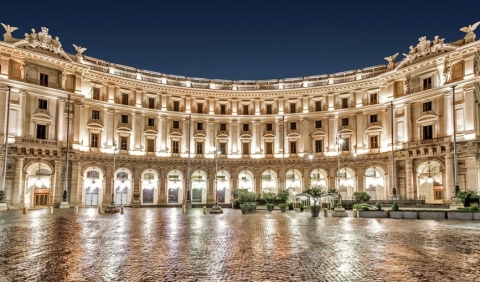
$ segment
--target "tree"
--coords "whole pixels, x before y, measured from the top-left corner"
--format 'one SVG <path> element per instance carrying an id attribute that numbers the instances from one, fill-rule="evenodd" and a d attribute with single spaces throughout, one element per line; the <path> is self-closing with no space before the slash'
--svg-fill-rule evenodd
<path id="1" fill-rule="evenodd" d="M 358 203 L 365 203 L 369 201 L 371 197 L 367 192 L 363 191 L 364 192 L 354 192 L 353 195 L 354 200 Z"/>

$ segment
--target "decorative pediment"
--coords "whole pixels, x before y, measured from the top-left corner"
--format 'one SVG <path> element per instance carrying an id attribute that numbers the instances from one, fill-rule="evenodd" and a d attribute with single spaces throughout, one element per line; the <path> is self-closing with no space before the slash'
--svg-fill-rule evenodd
<path id="1" fill-rule="evenodd" d="M 154 133 L 154 135 L 158 134 L 157 130 L 152 128 L 148 128 L 150 129 L 146 129 L 144 132 L 144 134 L 149 135 L 153 135 Z"/>
<path id="2" fill-rule="evenodd" d="M 120 124 L 118 128 L 116 129 L 119 131 L 127 132 L 131 132 L 132 131 L 131 128 L 129 128 L 127 124 Z"/>
<path id="3" fill-rule="evenodd" d="M 50 121 L 52 118 L 49 111 L 47 110 L 40 109 L 36 109 L 34 113 L 32 114 L 32 118 L 46 120 Z"/>
<path id="4" fill-rule="evenodd" d="M 301 135 L 297 133 L 291 133 L 286 136 L 288 140 L 289 139 L 296 139 L 301 137 Z"/>
<path id="5" fill-rule="evenodd" d="M 240 139 L 252 139 L 252 135 L 250 134 L 242 134 L 240 137 Z"/>
<path id="6" fill-rule="evenodd" d="M 365 132 L 366 133 L 381 132 L 382 132 L 383 128 L 380 126 L 374 125 L 376 126 L 371 126 L 366 129 Z"/>
<path id="7" fill-rule="evenodd" d="M 229 135 L 225 134 L 219 134 L 218 136 L 217 134 L 217 139 L 229 139 Z"/>
<path id="8" fill-rule="evenodd" d="M 432 122 L 438 120 L 439 117 L 436 115 L 425 115 L 421 117 L 415 121 L 420 124 L 423 123 Z"/>
<path id="9" fill-rule="evenodd" d="M 197 133 L 192 137 L 197 138 L 206 138 L 206 134 L 204 133 Z"/>
<path id="10" fill-rule="evenodd" d="M 405 57 L 397 67 L 398 68 L 406 64 L 411 63 L 416 60 L 431 54 L 439 53 L 440 52 L 453 50 L 458 47 L 453 45 L 444 43 L 445 38 L 440 39 L 438 35 L 432 40 L 427 40 L 425 36 L 419 38 L 419 43 L 415 46 L 411 45 L 409 48 L 410 50 L 408 54 L 402 53 Z"/>
<path id="11" fill-rule="evenodd" d="M 268 139 L 275 138 L 275 134 L 270 133 L 263 135 L 264 140 L 265 139 Z"/>
<path id="12" fill-rule="evenodd" d="M 90 129 L 103 130 L 103 125 L 99 122 L 101 121 L 96 120 L 92 120 L 87 124 L 87 128 Z"/>
<path id="13" fill-rule="evenodd" d="M 326 133 L 324 131 L 318 130 L 320 131 L 316 131 L 310 135 L 312 136 L 310 137 L 322 137 L 326 136 Z"/>

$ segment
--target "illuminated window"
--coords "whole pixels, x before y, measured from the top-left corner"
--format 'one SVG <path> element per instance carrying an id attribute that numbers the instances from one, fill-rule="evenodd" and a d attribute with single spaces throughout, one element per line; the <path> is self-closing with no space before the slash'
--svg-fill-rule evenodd
<path id="1" fill-rule="evenodd" d="M 128 148 L 128 137 L 120 137 L 120 150 L 127 150 Z"/>
<path id="2" fill-rule="evenodd" d="M 148 100 L 148 108 L 153 109 L 155 108 L 155 98 L 149 97 Z"/>
<path id="3" fill-rule="evenodd" d="M 434 200 L 443 200 L 443 191 L 441 190 L 434 190 Z"/>
<path id="4" fill-rule="evenodd" d="M 266 114 L 272 114 L 273 112 L 272 108 L 272 104 L 266 104 Z"/>
<path id="5" fill-rule="evenodd" d="M 297 142 L 295 141 L 291 141 L 290 144 L 290 153 L 293 154 L 297 154 Z"/>
<path id="6" fill-rule="evenodd" d="M 432 87 L 432 78 L 431 77 L 423 79 L 423 90 L 431 89 Z"/>
<path id="7" fill-rule="evenodd" d="M 98 146 L 99 134 L 91 134 L 91 139 L 90 146 L 94 148 L 98 148 Z"/>
<path id="8" fill-rule="evenodd" d="M 349 142 L 349 138 L 341 138 L 342 141 L 341 142 L 340 150 L 343 151 L 349 151 L 350 149 Z"/>
<path id="9" fill-rule="evenodd" d="M 48 75 L 43 73 L 40 73 L 40 79 L 39 84 L 42 86 L 48 86 Z"/>
<path id="10" fill-rule="evenodd" d="M 218 154 L 222 155 L 226 155 L 227 149 L 226 151 L 226 147 L 227 143 L 222 143 L 224 142 L 220 143 L 219 142 Z"/>
<path id="11" fill-rule="evenodd" d="M 370 104 L 377 104 L 378 102 L 378 94 L 376 93 L 371 93 L 370 96 Z"/>
<path id="12" fill-rule="evenodd" d="M 348 98 L 342 98 L 341 101 L 341 107 L 342 109 L 347 108 L 348 108 Z"/>
<path id="13" fill-rule="evenodd" d="M 315 111 L 321 111 L 322 109 L 321 110 L 322 106 L 322 102 L 320 101 L 315 101 Z"/>
<path id="14" fill-rule="evenodd" d="M 177 141 L 172 141 L 172 153 L 178 154 L 179 152 L 179 142 Z"/>
<path id="15" fill-rule="evenodd" d="M 369 137 L 370 143 L 370 149 L 375 149 L 379 148 L 378 137 L 378 135 L 374 135 L 376 136 L 371 136 Z"/>
<path id="16" fill-rule="evenodd" d="M 323 140 L 315 140 L 315 152 L 318 153 L 323 152 Z"/>
<path id="17" fill-rule="evenodd" d="M 129 94 L 125 93 L 122 93 L 122 104 L 124 105 L 128 105 L 129 99 Z"/>
<path id="18" fill-rule="evenodd" d="M 147 139 L 147 152 L 155 152 L 155 139 Z"/>

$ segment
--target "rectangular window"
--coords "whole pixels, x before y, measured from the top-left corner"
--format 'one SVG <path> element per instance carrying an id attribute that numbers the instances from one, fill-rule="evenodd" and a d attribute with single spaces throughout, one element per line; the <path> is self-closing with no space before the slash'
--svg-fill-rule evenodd
<path id="1" fill-rule="evenodd" d="M 98 88 L 94 87 L 93 90 L 92 98 L 96 100 L 100 100 L 100 88 Z"/>
<path id="2" fill-rule="evenodd" d="M 202 114 L 203 112 L 203 103 L 197 103 L 197 113 Z"/>
<path id="3" fill-rule="evenodd" d="M 122 93 L 122 104 L 124 105 L 128 105 L 129 103 L 129 94 L 126 93 Z"/>
<path id="4" fill-rule="evenodd" d="M 342 109 L 347 108 L 348 108 L 348 98 L 342 98 L 341 101 L 341 107 Z"/>
<path id="5" fill-rule="evenodd" d="M 179 129 L 179 123 L 180 125 L 179 121 L 175 121 L 175 119 L 172 123 L 172 128 L 175 129 Z"/>
<path id="6" fill-rule="evenodd" d="M 249 105 L 243 105 L 243 115 L 248 115 L 249 113 Z"/>
<path id="7" fill-rule="evenodd" d="M 203 154 L 203 142 L 196 142 L 196 154 Z"/>
<path id="8" fill-rule="evenodd" d="M 147 139 L 147 152 L 155 152 L 155 141 L 157 140 L 153 139 Z"/>
<path id="9" fill-rule="evenodd" d="M 98 148 L 98 146 L 99 134 L 91 134 L 91 141 L 90 146 L 93 148 Z"/>
<path id="10" fill-rule="evenodd" d="M 173 101 L 173 111 L 178 111 L 176 112 L 180 111 L 180 102 L 178 101 Z"/>
<path id="11" fill-rule="evenodd" d="M 379 148 L 378 137 L 378 135 L 374 135 L 376 136 L 371 136 L 369 137 L 370 143 L 370 149 L 375 149 Z"/>
<path id="12" fill-rule="evenodd" d="M 342 126 L 348 126 L 349 124 L 349 118 L 342 118 L 341 121 Z"/>
<path id="13" fill-rule="evenodd" d="M 172 141 L 172 153 L 177 154 L 179 153 L 179 141 Z"/>
<path id="14" fill-rule="evenodd" d="M 128 124 L 128 115 L 121 115 L 121 123 L 126 124 Z"/>
<path id="15" fill-rule="evenodd" d="M 266 142 L 265 145 L 265 153 L 269 155 L 273 154 L 273 142 Z"/>
<path id="16" fill-rule="evenodd" d="M 290 143 L 290 154 L 297 154 L 297 142 L 295 141 L 291 142 Z"/>
<path id="17" fill-rule="evenodd" d="M 222 131 L 226 131 L 227 126 L 226 123 L 220 123 L 219 126 L 219 130 Z"/>
<path id="18" fill-rule="evenodd" d="M 39 99 L 38 102 L 38 108 L 43 110 L 47 110 L 48 108 L 48 101 L 43 99 Z"/>
<path id="19" fill-rule="evenodd" d="M 120 137 L 120 150 L 128 150 L 128 137 Z"/>
<path id="20" fill-rule="evenodd" d="M 270 132 L 273 131 L 273 124 L 271 123 L 266 123 L 266 131 Z"/>
<path id="21" fill-rule="evenodd" d="M 322 120 L 315 120 L 315 128 L 318 129 L 322 128 Z"/>
<path id="22" fill-rule="evenodd" d="M 249 124 L 243 124 L 243 130 L 244 132 L 249 131 Z"/>
<path id="23" fill-rule="evenodd" d="M 441 190 L 434 190 L 434 200 L 443 200 L 443 191 Z"/>
<path id="24" fill-rule="evenodd" d="M 370 115 L 370 123 L 377 123 L 378 121 L 378 115 L 376 114 L 372 115 Z"/>
<path id="25" fill-rule="evenodd" d="M 97 110 L 92 110 L 92 120 L 100 120 L 100 112 Z"/>
<path id="26" fill-rule="evenodd" d="M 424 126 L 422 127 L 423 133 L 423 140 L 426 140 L 433 139 L 433 125 L 427 125 L 429 126 Z"/>
<path id="27" fill-rule="evenodd" d="M 431 89 L 432 87 L 432 78 L 431 77 L 423 79 L 423 90 Z"/>
<path id="28" fill-rule="evenodd" d="M 403 82 L 401 81 L 397 81 L 394 83 L 394 87 L 395 95 L 398 96 L 405 94 L 406 94 L 408 93 L 404 93 L 403 84 Z"/>
<path id="29" fill-rule="evenodd" d="M 370 96 L 370 104 L 377 104 L 378 102 L 378 94 L 376 93 L 371 93 Z"/>
<path id="30" fill-rule="evenodd" d="M 290 103 L 290 113 L 296 113 L 296 103 Z"/>
<path id="31" fill-rule="evenodd" d="M 315 152 L 318 153 L 323 152 L 323 140 L 315 140 Z"/>
<path id="32" fill-rule="evenodd" d="M 226 149 L 226 144 L 228 143 L 225 143 L 221 142 L 223 143 L 219 143 L 219 149 L 218 153 L 221 155 L 226 155 L 227 150 Z"/>
<path id="33" fill-rule="evenodd" d="M 315 101 L 315 111 L 317 111 L 317 112 L 322 110 L 322 102 L 320 101 Z"/>
<path id="34" fill-rule="evenodd" d="M 341 151 L 349 151 L 350 149 L 349 142 L 349 138 L 341 138 Z"/>
<path id="35" fill-rule="evenodd" d="M 272 108 L 272 104 L 266 104 L 266 114 L 272 114 L 273 112 Z"/>
<path id="36" fill-rule="evenodd" d="M 297 129 L 296 124 L 296 122 L 290 122 L 290 130 L 296 130 Z"/>
<path id="37" fill-rule="evenodd" d="M 42 86 L 48 86 L 48 75 L 43 73 L 40 73 L 40 79 L 39 84 Z"/>
<path id="38" fill-rule="evenodd" d="M 250 143 L 242 143 L 242 154 L 245 155 L 249 155 L 250 153 Z"/>
<path id="39" fill-rule="evenodd" d="M 155 107 L 155 98 L 151 97 L 149 97 L 148 100 L 148 108 L 150 109 L 154 109 Z"/>
<path id="40" fill-rule="evenodd" d="M 201 122 L 197 122 L 197 130 L 203 130 L 203 123 Z"/>
<path id="41" fill-rule="evenodd" d="M 433 111 L 432 110 L 432 101 L 427 101 L 429 102 L 424 102 L 423 105 L 423 112 Z"/>
<path id="42" fill-rule="evenodd" d="M 48 126 L 44 125 L 37 124 L 36 129 L 36 139 L 39 139 L 46 140 L 47 132 L 47 127 Z"/>
<path id="43" fill-rule="evenodd" d="M 154 127 L 155 125 L 155 119 L 153 118 L 148 118 L 148 126 L 150 127 Z"/>
<path id="44" fill-rule="evenodd" d="M 226 114 L 226 105 L 225 104 L 221 104 L 220 107 L 220 114 Z"/>

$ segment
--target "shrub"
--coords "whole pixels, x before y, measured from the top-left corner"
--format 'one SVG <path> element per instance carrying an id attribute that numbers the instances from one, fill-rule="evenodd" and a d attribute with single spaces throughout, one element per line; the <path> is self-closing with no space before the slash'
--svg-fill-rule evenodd
<path id="1" fill-rule="evenodd" d="M 359 210 L 369 210 L 369 206 L 370 207 L 368 204 L 364 203 L 359 203 L 361 204 L 354 204 L 353 207 L 354 209 Z"/>
<path id="2" fill-rule="evenodd" d="M 266 193 L 264 194 L 263 195 L 263 200 L 267 203 L 275 203 L 275 202 L 277 199 L 277 195 L 273 193 Z"/>
<path id="3" fill-rule="evenodd" d="M 358 203 L 365 203 L 369 201 L 371 197 L 367 192 L 363 191 L 364 192 L 354 192 L 353 195 L 354 200 Z"/>
<path id="4" fill-rule="evenodd" d="M 277 199 L 279 203 L 286 203 L 290 196 L 288 192 L 286 191 L 282 191 L 277 194 Z"/>
<path id="5" fill-rule="evenodd" d="M 280 209 L 286 209 L 288 206 L 288 204 L 286 203 L 280 203 L 279 206 Z"/>
<path id="6" fill-rule="evenodd" d="M 399 209 L 398 204 L 395 202 L 394 202 L 391 207 L 391 210 L 396 211 L 400 210 Z"/>
<path id="7" fill-rule="evenodd" d="M 376 210 L 382 210 L 382 209 L 381 205 L 377 202 L 375 205 Z"/>
<path id="8" fill-rule="evenodd" d="M 274 209 L 274 204 L 272 203 L 267 203 L 266 205 L 267 209 Z"/>

